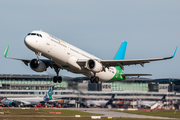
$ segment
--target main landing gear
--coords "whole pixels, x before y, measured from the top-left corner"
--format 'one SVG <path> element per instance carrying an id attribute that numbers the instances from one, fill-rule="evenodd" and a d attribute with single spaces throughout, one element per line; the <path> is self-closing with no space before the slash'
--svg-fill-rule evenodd
<path id="1" fill-rule="evenodd" d="M 58 82 L 59 83 L 63 82 L 62 81 L 62 77 L 60 76 L 54 76 L 53 78 L 53 82 L 56 83 Z"/>
<path id="2" fill-rule="evenodd" d="M 59 76 L 60 67 L 59 67 L 56 65 L 51 66 L 53 67 L 57 75 L 58 76 L 54 76 L 53 78 L 53 82 L 55 83 L 59 82 L 57 83 L 60 83 L 62 82 L 62 78 L 63 77 Z M 38 52 L 35 52 L 36 56 L 37 56 L 37 60 L 39 60 L 39 55 L 40 57 L 42 53 Z"/>
<path id="3" fill-rule="evenodd" d="M 96 82 L 94 83 L 99 83 L 99 77 L 96 77 L 94 76 L 90 78 L 90 82 L 92 83 Z"/>
<path id="4" fill-rule="evenodd" d="M 53 78 L 53 82 L 56 83 L 58 82 L 59 83 L 63 82 L 62 81 L 62 77 L 60 76 L 59 75 L 60 68 L 58 67 L 54 67 L 55 73 L 56 71 L 57 76 L 54 76 Z"/>
<path id="5" fill-rule="evenodd" d="M 96 82 L 94 83 L 99 83 L 99 77 L 96 77 L 96 73 L 93 74 L 95 75 L 90 78 L 90 82 L 92 83 Z"/>

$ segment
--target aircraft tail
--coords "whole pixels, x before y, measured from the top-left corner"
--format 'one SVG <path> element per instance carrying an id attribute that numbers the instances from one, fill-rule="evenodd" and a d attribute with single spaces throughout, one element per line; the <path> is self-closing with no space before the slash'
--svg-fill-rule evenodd
<path id="1" fill-rule="evenodd" d="M 54 91 L 54 86 L 53 86 L 51 87 L 50 87 L 49 91 L 47 93 L 43 98 L 45 100 L 51 100 L 52 99 L 53 89 Z"/>
<path id="2" fill-rule="evenodd" d="M 121 45 L 114 58 L 114 60 L 124 60 L 126 51 L 127 43 L 126 41 L 123 41 Z"/>
<path id="3" fill-rule="evenodd" d="M 166 100 L 166 95 L 163 95 L 162 99 L 161 100 L 163 104 Z"/>
<path id="4" fill-rule="evenodd" d="M 166 95 L 163 95 L 162 99 L 151 106 L 151 109 L 153 109 L 156 108 L 157 106 L 162 106 L 166 100 Z M 162 101 L 160 102 L 160 101 Z M 163 102 L 161 103 L 161 102 Z"/>
<path id="5" fill-rule="evenodd" d="M 111 98 L 106 104 L 107 105 L 111 105 L 113 103 L 115 94 L 113 94 Z"/>

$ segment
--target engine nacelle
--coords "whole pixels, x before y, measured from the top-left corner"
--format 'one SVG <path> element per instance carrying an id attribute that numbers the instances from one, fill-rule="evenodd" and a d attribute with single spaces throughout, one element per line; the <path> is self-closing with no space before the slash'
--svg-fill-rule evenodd
<path id="1" fill-rule="evenodd" d="M 97 73 L 102 71 L 103 69 L 103 68 L 102 64 L 95 60 L 91 59 L 87 61 L 86 64 L 86 68 L 92 71 L 93 72 Z"/>
<path id="2" fill-rule="evenodd" d="M 40 60 L 34 59 L 32 61 L 31 59 L 30 65 L 31 69 L 37 72 L 42 72 L 47 70 L 47 66 L 44 64 L 45 63 Z"/>

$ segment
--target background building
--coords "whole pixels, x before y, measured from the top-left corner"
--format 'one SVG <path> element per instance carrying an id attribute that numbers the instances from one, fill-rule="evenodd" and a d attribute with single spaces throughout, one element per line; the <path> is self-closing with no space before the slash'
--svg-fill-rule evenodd
<path id="1" fill-rule="evenodd" d="M 50 86 L 55 86 L 55 90 L 70 89 L 72 89 L 84 91 L 130 91 L 159 92 L 168 92 L 166 91 L 173 92 L 180 92 L 180 79 L 169 78 L 159 79 L 136 78 L 126 78 L 128 79 L 122 81 L 108 82 L 100 82 L 99 84 L 93 83 L 93 84 L 89 82 L 89 78 L 85 77 L 78 77 L 74 78 L 68 77 L 63 77 L 63 79 L 62 83 L 53 83 L 53 76 L 45 75 L 19 75 L 1 74 L 0 77 L 0 89 L 15 90 L 48 90 Z"/>
<path id="2" fill-rule="evenodd" d="M 116 98 L 119 99 L 135 99 L 133 100 L 142 99 L 161 99 L 161 98 L 164 94 L 168 94 L 169 99 L 180 99 L 180 92 L 180 79 L 157 79 L 135 78 L 127 78 L 127 79 L 123 81 L 107 82 L 97 83 L 99 84 L 94 83 L 90 83 L 89 78 L 85 77 L 79 77 L 75 78 L 67 77 L 63 77 L 63 79 L 62 83 L 53 83 L 53 76 L 43 75 L 15 75 L 1 74 L 0 77 L 0 97 L 15 97 L 24 96 L 22 97 L 29 96 L 44 96 L 51 86 L 55 86 L 54 95 L 54 97 L 60 98 L 64 97 L 70 99 L 97 99 L 97 95 L 99 99 L 108 99 L 110 98 L 112 94 L 117 94 Z"/>

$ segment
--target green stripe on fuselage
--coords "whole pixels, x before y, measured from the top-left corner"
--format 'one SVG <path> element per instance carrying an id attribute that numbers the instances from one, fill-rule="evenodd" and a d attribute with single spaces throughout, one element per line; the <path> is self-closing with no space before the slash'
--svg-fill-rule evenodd
<path id="1" fill-rule="evenodd" d="M 121 77 L 121 74 L 123 74 L 122 69 L 121 70 L 120 66 L 116 66 L 115 69 L 116 67 L 116 73 L 112 79 L 109 80 L 112 81 L 123 80 L 127 78 L 128 77 Z"/>

